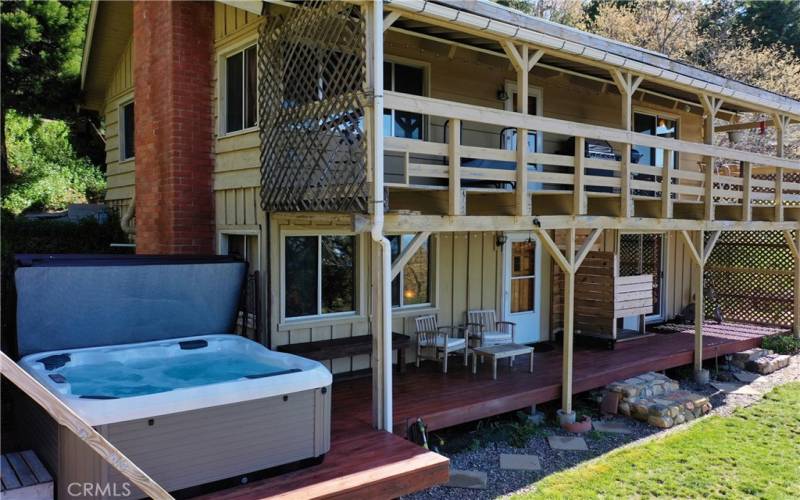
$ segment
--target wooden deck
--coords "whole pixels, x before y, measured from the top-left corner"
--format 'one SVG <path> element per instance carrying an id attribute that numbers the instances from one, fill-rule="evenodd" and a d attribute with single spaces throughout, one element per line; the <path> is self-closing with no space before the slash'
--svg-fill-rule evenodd
<path id="1" fill-rule="evenodd" d="M 513 370 L 501 362 L 497 380 L 492 380 L 490 363 L 479 366 L 476 376 L 453 359 L 448 375 L 442 374 L 435 363 L 425 362 L 419 369 L 409 365 L 407 374 L 394 376 L 394 407 L 395 435 L 371 430 L 371 379 L 367 377 L 334 383 L 333 399 L 332 447 L 323 464 L 210 495 L 207 498 L 238 499 L 254 499 L 275 496 L 297 498 L 391 498 L 447 481 L 448 461 L 399 437 L 418 418 L 422 418 L 431 431 L 559 399 L 561 387 L 561 353 L 558 349 L 549 352 L 535 353 L 534 374 L 528 373 L 527 355 L 518 359 Z M 659 334 L 621 343 L 615 351 L 576 349 L 574 356 L 574 392 L 578 393 L 603 386 L 613 381 L 654 370 L 658 371 L 692 363 L 693 353 L 693 326 L 684 331 L 671 334 Z M 778 329 L 732 324 L 721 325 L 707 324 L 704 342 L 706 359 L 759 346 L 762 337 L 778 333 Z"/>

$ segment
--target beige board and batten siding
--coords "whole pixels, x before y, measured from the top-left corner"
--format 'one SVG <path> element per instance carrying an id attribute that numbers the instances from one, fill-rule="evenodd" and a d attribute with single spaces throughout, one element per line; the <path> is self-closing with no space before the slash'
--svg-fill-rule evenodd
<path id="1" fill-rule="evenodd" d="M 120 161 L 120 135 L 119 110 L 120 106 L 134 99 L 134 79 L 133 46 L 131 37 L 120 57 L 106 92 L 104 103 L 105 139 L 107 192 L 105 197 L 107 204 L 121 211 L 125 210 L 134 194 L 135 176 L 135 159 Z"/>
<path id="2" fill-rule="evenodd" d="M 415 317 L 437 313 L 440 325 L 462 325 L 465 321 L 466 311 L 470 309 L 495 309 L 500 315 L 502 278 L 501 250 L 496 244 L 497 232 L 461 232 L 457 233 L 441 233 L 432 235 L 431 252 L 432 283 L 430 289 L 431 304 L 407 307 L 393 311 L 393 331 L 409 335 L 415 340 Z M 368 312 L 369 308 L 368 276 L 370 252 L 368 236 L 361 234 L 357 259 L 357 311 L 354 315 L 331 318 L 322 317 L 311 320 L 281 320 L 281 258 L 271 259 L 271 293 L 274 312 L 271 325 L 273 349 L 283 345 L 356 336 L 369 334 Z M 343 217 L 307 214 L 294 216 L 281 214 L 271 217 L 271 255 L 280 256 L 282 237 L 291 234 L 326 234 L 351 231 L 351 227 Z M 335 373 L 370 368 L 370 356 L 366 355 L 336 359 L 324 363 Z M 543 300 L 542 328 L 547 330 L 549 304 Z M 549 280 L 544 280 L 542 292 L 546 297 L 549 292 Z M 408 363 L 415 360 L 415 352 L 407 352 Z M 548 263 L 543 269 L 543 275 L 549 275 Z"/>

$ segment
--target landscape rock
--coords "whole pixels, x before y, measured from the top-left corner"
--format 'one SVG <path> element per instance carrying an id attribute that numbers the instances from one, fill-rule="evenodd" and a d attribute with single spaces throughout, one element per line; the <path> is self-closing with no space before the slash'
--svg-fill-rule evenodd
<path id="1" fill-rule="evenodd" d="M 772 373 L 780 369 L 785 368 L 789 363 L 791 358 L 789 355 L 771 354 L 746 362 L 745 368 L 750 371 L 764 375 Z"/>

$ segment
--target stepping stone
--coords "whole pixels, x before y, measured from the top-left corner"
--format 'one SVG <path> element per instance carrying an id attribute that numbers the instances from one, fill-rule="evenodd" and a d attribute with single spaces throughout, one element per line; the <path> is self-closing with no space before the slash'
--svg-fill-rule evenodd
<path id="1" fill-rule="evenodd" d="M 487 476 L 485 472 L 479 471 L 472 471 L 451 469 L 450 474 L 450 479 L 445 485 L 446 487 L 476 489 L 486 489 L 487 485 Z"/>
<path id="2" fill-rule="evenodd" d="M 723 392 L 732 394 L 743 395 L 760 395 L 759 392 L 748 385 L 744 384 L 733 383 L 719 382 L 715 382 L 710 385 Z"/>
<path id="3" fill-rule="evenodd" d="M 534 455 L 516 454 L 500 454 L 500 468 L 507 470 L 517 470 L 536 471 L 541 470 L 541 465 L 538 457 Z"/>
<path id="4" fill-rule="evenodd" d="M 602 421 L 593 421 L 593 427 L 595 431 L 607 433 L 624 434 L 629 434 L 633 432 L 622 422 Z"/>
<path id="5" fill-rule="evenodd" d="M 588 451 L 588 447 L 584 439 L 580 437 L 550 436 L 548 436 L 548 442 L 551 448 L 556 450 L 579 451 Z"/>
<path id="6" fill-rule="evenodd" d="M 742 372 L 735 372 L 734 377 L 741 382 L 750 383 L 760 378 L 760 375 L 752 372 L 740 371 Z"/>

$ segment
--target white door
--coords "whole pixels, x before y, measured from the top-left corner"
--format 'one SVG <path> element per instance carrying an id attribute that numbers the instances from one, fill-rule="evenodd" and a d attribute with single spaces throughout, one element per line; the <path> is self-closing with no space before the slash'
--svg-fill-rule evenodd
<path id="1" fill-rule="evenodd" d="M 532 343 L 546 340 L 543 335 L 540 327 L 541 301 L 541 284 L 542 280 L 541 269 L 541 246 L 537 236 L 526 234 L 510 234 L 503 250 L 504 268 L 504 320 L 516 323 L 516 343 Z"/>

